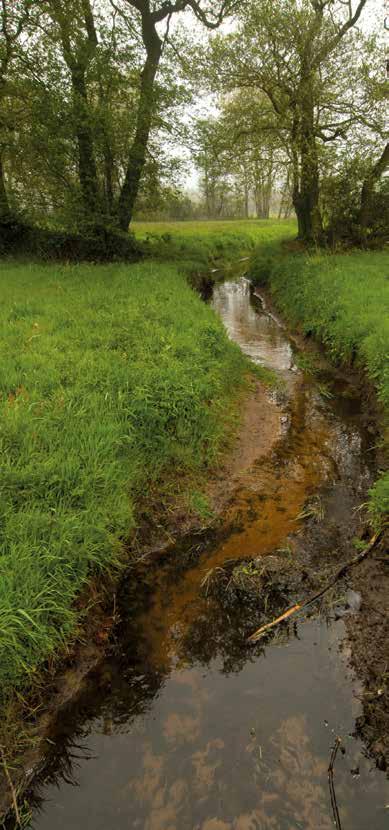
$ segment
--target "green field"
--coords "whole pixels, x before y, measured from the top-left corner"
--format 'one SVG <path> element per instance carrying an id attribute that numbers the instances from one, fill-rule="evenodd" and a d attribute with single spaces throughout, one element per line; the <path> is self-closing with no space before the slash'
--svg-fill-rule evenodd
<path id="1" fill-rule="evenodd" d="M 175 237 L 180 237 L 197 239 L 201 237 L 215 237 L 241 235 L 257 243 L 262 239 L 267 240 L 291 234 L 295 236 L 297 225 L 294 219 L 283 220 L 273 219 L 260 220 L 255 218 L 247 220 L 211 220 L 164 222 L 133 222 L 131 228 L 137 236 L 144 237 L 150 233 L 160 235 L 168 233 Z"/>
<path id="2" fill-rule="evenodd" d="M 2 265 L 0 270 L 1 292 L 1 359 L 0 363 L 2 475 L 0 497 L 2 552 L 0 563 L 0 680 L 2 691 L 25 680 L 72 633 L 77 619 L 73 602 L 92 572 L 115 566 L 121 556 L 121 542 L 136 525 L 138 496 L 146 496 L 151 482 L 167 480 L 173 469 L 175 477 L 206 469 L 217 461 L 229 425 L 225 414 L 234 410 L 233 398 L 245 382 L 246 362 L 239 349 L 228 340 L 221 322 L 188 286 L 184 278 L 173 266 L 147 263 L 130 266 L 76 266 Z"/>
<path id="3" fill-rule="evenodd" d="M 270 248 L 258 248 L 251 265 L 251 277 L 258 283 L 267 282 L 278 307 L 294 325 L 299 324 L 304 332 L 312 334 L 324 343 L 333 359 L 346 365 L 353 363 L 364 368 L 376 388 L 386 414 L 389 412 L 389 253 L 382 251 L 355 251 L 339 254 L 320 253 L 304 254 L 281 253 L 271 244 Z M 385 473 L 373 488 L 371 508 L 377 521 L 389 512 L 389 475 Z"/>
<path id="4" fill-rule="evenodd" d="M 261 243 L 278 243 L 282 240 L 292 239 L 296 236 L 297 228 L 295 220 L 252 220 L 164 222 L 134 222 L 131 227 L 137 238 L 146 243 L 150 255 L 163 260 L 177 260 L 189 271 L 232 264 L 241 256 L 246 255 L 254 250 L 255 246 Z"/>

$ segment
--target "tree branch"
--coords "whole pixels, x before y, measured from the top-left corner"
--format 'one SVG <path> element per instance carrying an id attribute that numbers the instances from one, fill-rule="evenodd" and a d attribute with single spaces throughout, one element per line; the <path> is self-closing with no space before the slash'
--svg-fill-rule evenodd
<path id="1" fill-rule="evenodd" d="M 356 7 L 355 11 L 352 10 L 352 0 L 339 0 L 340 4 L 348 7 L 348 17 L 343 24 L 338 30 L 336 34 L 327 42 L 321 50 L 319 50 L 315 57 L 314 66 L 318 67 L 324 58 L 331 53 L 346 34 L 357 22 L 368 0 L 359 0 Z"/>

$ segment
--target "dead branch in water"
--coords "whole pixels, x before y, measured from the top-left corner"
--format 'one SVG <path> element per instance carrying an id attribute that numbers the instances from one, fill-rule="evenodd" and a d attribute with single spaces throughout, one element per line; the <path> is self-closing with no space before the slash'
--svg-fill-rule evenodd
<path id="1" fill-rule="evenodd" d="M 306 608 L 325 594 L 329 589 L 333 587 L 340 578 L 352 567 L 362 562 L 373 549 L 381 537 L 382 531 L 373 536 L 366 548 L 342 566 L 334 575 L 331 580 L 327 583 L 325 587 L 304 602 L 295 604 L 280 616 L 261 627 L 248 638 L 248 642 L 255 642 L 267 631 L 296 613 Z"/>
<path id="2" fill-rule="evenodd" d="M 341 738 L 337 736 L 332 750 L 329 767 L 328 768 L 328 777 L 331 801 L 331 803 L 336 830 L 342 830 L 341 825 L 336 796 L 334 784 L 334 766 L 338 750 L 341 743 Z"/>
<path id="3" fill-rule="evenodd" d="M 18 827 L 22 827 L 20 814 L 17 801 L 17 797 L 15 788 L 13 784 L 11 776 L 9 771 L 7 762 L 6 757 L 3 746 L 0 745 L 0 751 L 3 769 L 11 792 L 14 811 Z"/>

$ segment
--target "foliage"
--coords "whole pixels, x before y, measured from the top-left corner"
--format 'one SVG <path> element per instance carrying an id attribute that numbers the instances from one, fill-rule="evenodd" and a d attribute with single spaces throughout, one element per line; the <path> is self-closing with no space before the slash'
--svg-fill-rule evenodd
<path id="1" fill-rule="evenodd" d="M 140 258 L 143 253 L 141 245 L 137 243 L 131 234 L 120 232 L 117 228 L 111 229 L 104 227 L 91 229 L 89 235 L 83 235 L 29 225 L 10 218 L 5 222 L 0 222 L 0 255 L 4 256 L 11 255 L 17 250 L 19 257 L 29 257 L 39 260 L 60 260 L 70 262 L 90 261 L 95 262 L 118 261 L 134 261 Z"/>
<path id="2" fill-rule="evenodd" d="M 2 215 L 26 213 L 28 220 L 41 222 L 46 215 L 56 225 L 79 231 L 82 226 L 115 225 L 126 232 L 139 194 L 143 204 L 160 191 L 160 181 L 168 171 L 171 185 L 179 160 L 172 157 L 171 136 L 180 124 L 180 107 L 191 100 L 191 85 L 182 81 L 181 65 L 176 56 L 177 47 L 185 55 L 185 38 L 170 26 L 171 18 L 186 10 L 205 27 L 216 28 L 236 4 L 236 0 L 222 0 L 216 8 L 205 0 L 183 0 L 177 3 L 153 2 L 149 0 L 119 0 L 115 3 L 104 0 L 98 4 L 75 0 L 20 0 L 13 4 L 3 3 L 0 10 L 0 209 Z"/>
<path id="3" fill-rule="evenodd" d="M 317 253 L 305 254 L 277 253 L 275 245 L 265 250 L 258 249 L 254 257 L 251 270 L 253 279 L 258 283 L 268 282 L 277 305 L 294 324 L 299 323 L 305 333 L 311 333 L 324 342 L 333 358 L 346 364 L 356 363 L 365 368 L 369 377 L 376 387 L 387 416 L 389 409 L 389 368 L 388 364 L 389 344 L 389 285 L 388 278 L 389 256 L 387 252 L 379 251 L 369 252 L 353 251 L 341 254 Z M 389 474 L 385 474 L 372 489 L 372 511 L 374 515 L 387 511 Z"/>
<path id="4" fill-rule="evenodd" d="M 196 148 L 193 154 L 201 173 L 201 186 L 203 197 L 203 212 L 209 218 L 256 216 L 260 218 L 269 218 L 271 208 L 275 207 L 274 195 L 277 184 L 282 190 L 278 206 L 279 215 L 289 216 L 291 212 L 291 199 L 288 193 L 290 174 L 287 154 L 279 134 L 277 122 L 272 109 L 264 95 L 255 90 L 245 90 L 244 94 L 238 92 L 218 101 L 219 112 L 216 117 L 197 120 L 194 132 Z"/>
<path id="5" fill-rule="evenodd" d="M 375 36 L 367 36 L 357 25 L 368 0 L 291 0 L 287 3 L 275 3 L 271 0 L 247 0 L 240 8 L 237 26 L 230 33 L 213 39 L 210 66 L 204 68 L 215 90 L 234 95 L 243 108 L 250 94 L 267 101 L 268 117 L 260 124 L 261 139 L 267 130 L 286 151 L 291 171 L 293 204 L 297 215 L 300 239 L 322 243 L 324 231 L 320 200 L 320 176 L 328 174 L 329 162 L 336 148 L 341 156 L 351 134 L 361 153 L 366 136 L 376 144 L 373 155 L 379 154 L 378 146 L 385 132 L 383 98 L 382 56 Z M 353 83 L 350 87 L 350 65 L 353 69 Z M 245 118 L 242 123 L 245 130 L 251 119 Z"/>
<path id="6" fill-rule="evenodd" d="M 369 509 L 373 524 L 378 530 L 382 523 L 382 519 L 389 516 L 389 473 L 387 472 L 381 474 L 368 494 L 370 495 Z"/>
<path id="7" fill-rule="evenodd" d="M 364 183 L 368 179 L 375 156 L 375 148 L 367 141 L 363 153 L 360 149 L 352 154 L 344 153 L 335 160 L 333 165 L 328 165 L 327 172 L 322 175 L 320 199 L 323 219 L 329 241 L 333 244 L 341 243 L 346 244 L 359 243 L 361 235 L 360 221 L 361 203 L 361 193 Z M 367 219 L 367 231 L 365 242 L 376 246 L 388 239 L 389 217 L 389 179 L 383 176 L 372 190 Z"/>
<path id="8" fill-rule="evenodd" d="M 147 494 L 150 483 L 173 474 L 182 476 L 215 463 L 222 448 L 234 396 L 242 389 L 245 361 L 239 349 L 230 342 L 221 323 L 209 307 L 202 303 L 173 266 L 152 263 L 128 266 L 71 266 L 3 265 L 1 272 L 1 360 L 0 387 L 2 416 L 1 445 L 3 467 L 0 497 L 2 555 L 0 559 L 0 679 L 3 691 L 11 684 L 19 684 L 65 641 L 76 625 L 75 599 L 92 572 L 114 567 L 121 558 L 121 543 L 135 526 L 138 496 Z"/>

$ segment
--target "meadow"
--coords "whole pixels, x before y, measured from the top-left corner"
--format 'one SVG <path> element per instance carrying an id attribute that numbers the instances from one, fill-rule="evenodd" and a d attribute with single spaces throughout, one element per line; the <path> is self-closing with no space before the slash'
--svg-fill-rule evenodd
<path id="1" fill-rule="evenodd" d="M 267 283 L 277 306 L 290 321 L 292 325 L 298 325 L 305 334 L 311 334 L 323 342 L 335 362 L 362 367 L 376 388 L 384 411 L 384 444 L 388 447 L 389 377 L 389 254 L 385 251 L 367 251 L 355 250 L 338 254 L 322 252 L 292 253 L 286 249 L 280 251 L 280 245 L 271 244 L 257 249 L 251 264 L 251 277 L 257 284 Z M 389 512 L 389 475 L 386 471 L 380 476 L 371 493 L 370 509 L 377 525 Z"/>
<path id="2" fill-rule="evenodd" d="M 192 290 L 174 266 L 149 262 L 130 266 L 66 266 L 2 264 L 0 274 L 2 304 L 0 312 L 1 344 L 0 372 L 2 476 L 0 494 L 1 535 L 0 580 L 0 681 L 2 692 L 32 678 L 44 659 L 55 652 L 74 630 L 77 620 L 74 601 L 92 574 L 120 565 L 123 544 L 137 523 L 137 500 L 146 496 L 151 483 L 168 479 L 172 471 L 184 488 L 185 476 L 208 469 L 217 462 L 231 424 L 234 397 L 244 387 L 247 364 L 239 349 L 229 341 L 220 321 Z"/>
<path id="3" fill-rule="evenodd" d="M 253 252 L 256 246 L 262 243 L 276 244 L 283 240 L 293 239 L 296 235 L 296 220 L 284 220 L 270 219 L 268 220 L 228 220 L 169 222 L 134 222 L 131 227 L 137 239 L 145 244 L 147 253 L 159 260 L 178 261 L 181 267 L 185 267 L 188 273 L 196 274 L 200 270 L 216 267 L 222 268 L 229 265 L 241 257 Z"/>

